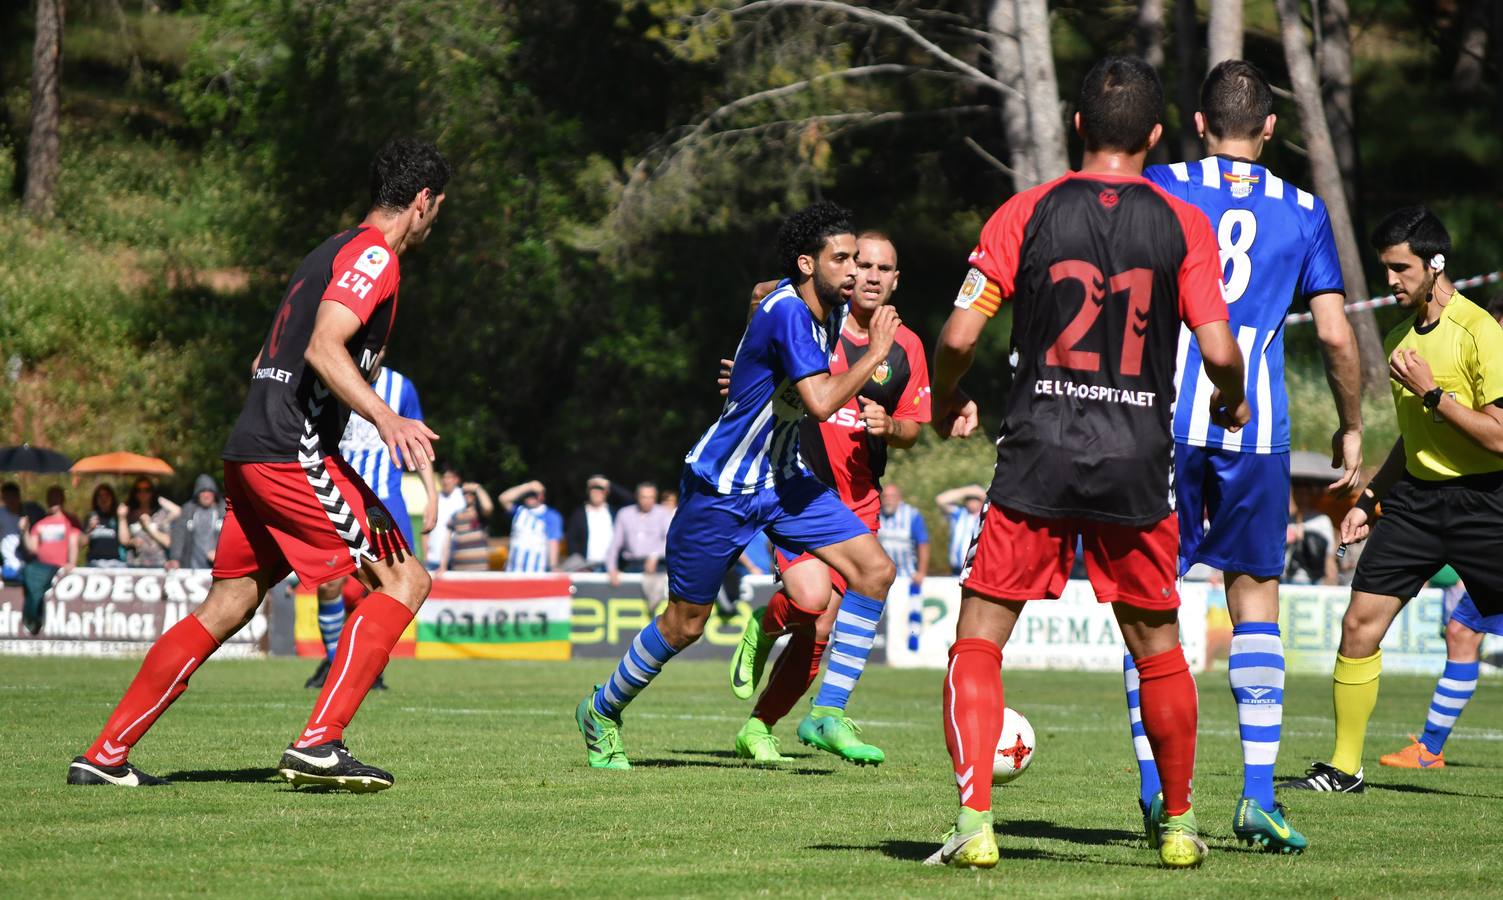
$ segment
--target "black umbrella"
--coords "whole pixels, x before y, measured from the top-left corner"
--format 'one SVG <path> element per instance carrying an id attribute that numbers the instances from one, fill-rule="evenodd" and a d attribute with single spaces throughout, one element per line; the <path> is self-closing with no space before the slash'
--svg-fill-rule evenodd
<path id="1" fill-rule="evenodd" d="M 28 444 L 18 446 L 0 447 L 0 472 L 56 473 L 69 471 L 74 462 L 71 458 L 54 450 L 33 447 Z"/>

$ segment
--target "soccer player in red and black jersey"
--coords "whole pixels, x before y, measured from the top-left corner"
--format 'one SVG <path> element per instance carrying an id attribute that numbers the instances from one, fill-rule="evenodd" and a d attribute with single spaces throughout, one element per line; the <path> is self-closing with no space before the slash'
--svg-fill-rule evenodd
<path id="1" fill-rule="evenodd" d="M 1189 802 L 1197 722 L 1197 693 L 1178 640 L 1176 578 L 1178 531 L 1172 505 L 1170 419 L 1179 328 L 1192 329 L 1204 353 L 1206 372 L 1216 386 L 1210 401 L 1216 423 L 1233 430 L 1248 422 L 1241 356 L 1227 324 L 1216 239 L 1204 214 L 1140 177 L 1146 154 L 1161 136 L 1162 89 L 1153 69 L 1137 58 L 1107 58 L 1085 77 L 1075 124 L 1086 146 L 1081 170 L 1016 195 L 991 217 L 970 257 L 971 269 L 937 345 L 934 386 L 935 428 L 944 436 L 966 436 L 976 425 L 976 406 L 956 386 L 971 363 L 981 330 L 1006 299 L 1013 302 L 1012 344 L 1019 355 L 1015 378 L 1003 405 L 995 479 L 962 578 L 962 607 L 943 691 L 943 721 L 961 805 L 956 827 L 930 863 L 988 867 L 999 861 L 990 808 L 993 763 L 1003 717 L 1002 650 L 1028 599 L 1059 596 L 1071 568 L 1077 537 L 1083 541 L 1087 572 L 1098 599 L 1111 604 L 1140 674 L 1143 724 L 1163 776 L 1165 816 L 1156 826 L 1161 863 L 1174 867 L 1198 866 L 1205 853 Z"/>
<path id="2" fill-rule="evenodd" d="M 823 422 L 806 416 L 799 425 L 802 462 L 875 533 L 878 529 L 881 483 L 889 447 L 911 448 L 930 415 L 930 389 L 927 362 L 922 343 L 910 329 L 900 324 L 890 351 L 857 396 Z M 750 616 L 731 663 L 731 691 L 742 700 L 752 696 L 774 641 L 785 632 L 791 636 L 753 713 L 736 737 L 736 755 L 761 762 L 787 762 L 770 730 L 815 682 L 846 586 L 840 575 L 807 553 L 795 556 L 774 548 L 783 585 L 765 609 Z M 857 236 L 857 284 L 840 325 L 830 365 L 833 374 L 845 371 L 864 357 L 868 347 L 867 328 L 875 311 L 889 302 L 899 283 L 896 245 L 882 232 L 866 231 Z M 843 710 L 865 663 L 850 657 L 837 663 L 825 675 L 835 689 L 821 692 L 809 717 L 798 728 L 802 741 L 859 765 L 880 765 L 886 757 L 879 748 L 861 740 Z"/>
<path id="3" fill-rule="evenodd" d="M 398 137 L 381 149 L 371 167 L 372 208 L 359 225 L 328 238 L 303 260 L 291 280 L 255 362 L 247 402 L 224 450 L 227 511 L 216 552 L 212 586 L 203 605 L 159 637 L 96 741 L 69 767 L 68 784 L 138 786 L 166 783 L 133 767 L 126 755 L 186 688 L 192 673 L 251 617 L 269 588 L 294 570 L 305 584 L 316 586 L 352 573 L 372 592 L 345 624 L 330 675 L 300 736 L 284 751 L 279 770 L 290 783 L 324 785 L 362 792 L 391 787 L 392 775 L 349 755 L 342 734 L 389 657 L 389 652 L 429 592 L 431 580 L 375 494 L 340 456 L 338 445 L 352 408 L 375 425 L 393 457 L 414 470 L 431 464 L 435 435 L 421 421 L 397 416 L 370 387 L 369 375 L 391 334 L 396 314 L 400 255 L 426 240 L 443 201 L 450 167 L 432 144 Z"/>

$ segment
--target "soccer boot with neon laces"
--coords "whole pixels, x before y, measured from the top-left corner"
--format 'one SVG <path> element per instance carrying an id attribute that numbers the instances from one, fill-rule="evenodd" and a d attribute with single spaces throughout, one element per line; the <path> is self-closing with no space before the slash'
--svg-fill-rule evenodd
<path id="1" fill-rule="evenodd" d="M 839 709 L 824 707 L 812 707 L 810 712 L 798 726 L 797 735 L 801 743 L 832 754 L 859 766 L 878 766 L 886 760 L 882 749 L 859 740 L 860 728 Z"/>
<path id="2" fill-rule="evenodd" d="M 1439 769 L 1445 767 L 1443 753 L 1432 753 L 1414 735 L 1410 735 L 1412 744 L 1396 752 L 1384 755 L 1380 759 L 1380 765 L 1391 767 L 1415 769 Z"/>
<path id="3" fill-rule="evenodd" d="M 597 712 L 593 707 L 593 693 L 582 700 L 576 708 L 576 722 L 585 742 L 588 765 L 593 768 L 624 770 L 631 768 L 620 738 L 620 724 L 614 720 Z M 601 688 L 597 684 L 596 691 Z"/>
<path id="4" fill-rule="evenodd" d="M 1360 767 L 1356 774 L 1348 774 L 1327 763 L 1314 762 L 1303 776 L 1282 781 L 1274 786 L 1279 789 L 1309 790 L 1320 792 L 1361 793 L 1365 790 L 1364 771 Z"/>
<path id="5" fill-rule="evenodd" d="M 375 792 L 390 788 L 395 781 L 391 774 L 374 766 L 363 764 L 349 753 L 342 740 L 334 740 L 301 749 L 291 745 L 285 750 L 278 767 L 280 775 L 294 787 L 310 786 L 335 788 L 357 793 Z"/>
<path id="6" fill-rule="evenodd" d="M 1159 847 L 1161 840 L 1160 827 L 1164 814 L 1163 797 L 1162 793 L 1156 793 L 1152 801 L 1145 805 L 1140 798 L 1139 804 L 1142 815 L 1144 831 L 1149 847 L 1155 849 Z"/>
<path id="7" fill-rule="evenodd" d="M 994 868 L 999 860 L 999 850 L 994 831 L 991 811 L 979 812 L 963 806 L 957 818 L 956 826 L 945 835 L 943 845 L 925 860 L 925 865 L 948 866 L 959 868 Z"/>
<path id="8" fill-rule="evenodd" d="M 771 764 L 793 762 L 793 758 L 782 755 L 779 750 L 779 740 L 760 719 L 752 717 L 742 727 L 736 736 L 735 749 L 737 757 L 758 763 Z"/>
<path id="9" fill-rule="evenodd" d="M 74 759 L 70 765 L 67 776 L 67 784 L 78 786 L 111 785 L 125 787 L 144 787 L 169 785 L 170 781 L 147 774 L 125 760 L 119 766 L 106 766 L 93 763 L 82 755 Z"/>
<path id="10" fill-rule="evenodd" d="M 730 662 L 730 679 L 732 692 L 738 699 L 747 700 L 752 698 L 762 677 L 767 659 L 776 639 L 767 635 L 762 630 L 762 620 L 766 611 L 765 607 L 750 614 Z"/>
<path id="11" fill-rule="evenodd" d="M 1287 823 L 1282 804 L 1275 804 L 1273 811 L 1264 810 L 1257 800 L 1244 796 L 1239 802 L 1233 821 L 1233 832 L 1237 838 L 1250 846 L 1257 846 L 1271 853 L 1296 854 L 1302 853 L 1308 846 L 1307 838 Z"/>
<path id="12" fill-rule="evenodd" d="M 1198 826 L 1192 809 L 1178 816 L 1164 816 L 1160 825 L 1161 840 L 1159 850 L 1161 865 L 1168 868 L 1195 868 L 1201 865 L 1209 851 L 1207 846 L 1198 833 Z"/>

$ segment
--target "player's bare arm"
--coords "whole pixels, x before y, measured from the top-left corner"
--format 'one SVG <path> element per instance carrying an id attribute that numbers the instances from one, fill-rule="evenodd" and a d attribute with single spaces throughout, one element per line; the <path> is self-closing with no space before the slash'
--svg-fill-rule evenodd
<path id="1" fill-rule="evenodd" d="M 932 425 L 941 438 L 968 437 L 978 426 L 978 407 L 959 387 L 959 381 L 969 369 L 974 359 L 976 344 L 989 318 L 977 310 L 957 308 L 952 311 L 939 337 L 934 358 L 934 367 L 931 381 L 933 414 Z"/>
<path id="2" fill-rule="evenodd" d="M 357 367 L 347 348 L 347 343 L 361 327 L 360 319 L 352 310 L 338 302 L 321 302 L 304 358 L 338 400 L 374 424 L 393 459 L 401 459 L 409 470 L 420 470 L 427 467 L 434 457 L 432 442 L 439 437 L 421 421 L 398 416 L 376 393 Z"/>
<path id="3" fill-rule="evenodd" d="M 422 483 L 426 497 L 426 503 L 423 514 L 422 525 L 422 533 L 426 535 L 432 532 L 437 523 L 437 517 L 438 495 L 435 476 L 431 465 L 419 470 L 419 477 Z"/>
<path id="4" fill-rule="evenodd" d="M 1363 430 L 1361 415 L 1361 378 L 1359 357 L 1354 333 L 1346 316 L 1344 306 L 1345 296 L 1339 293 L 1329 292 L 1313 296 L 1309 303 L 1324 360 L 1327 379 L 1338 412 L 1339 426 L 1332 438 L 1332 466 L 1342 468 L 1341 476 L 1328 485 L 1327 490 L 1334 493 L 1345 493 L 1357 485 L 1361 470 L 1361 442 Z"/>
<path id="5" fill-rule="evenodd" d="M 827 419 L 856 396 L 865 382 L 886 359 L 901 321 L 895 309 L 884 306 L 874 312 L 869 328 L 869 350 L 853 367 L 838 375 L 822 372 L 797 381 L 796 387 L 809 415 L 820 420 Z"/>
<path id="6" fill-rule="evenodd" d="M 1201 350 L 1205 371 L 1215 387 L 1210 397 L 1211 419 L 1217 425 L 1233 432 L 1240 430 L 1250 420 L 1250 409 L 1245 397 L 1244 380 L 1245 375 L 1242 355 L 1226 320 L 1214 320 L 1194 328 L 1193 332 Z"/>
<path id="7" fill-rule="evenodd" d="M 1480 446 L 1491 452 L 1503 454 L 1503 409 L 1497 400 L 1476 411 L 1455 400 L 1450 394 L 1442 391 L 1438 404 L 1433 407 L 1436 413 Z M 1389 358 L 1390 376 L 1416 396 L 1423 397 L 1438 387 L 1429 364 L 1413 349 L 1397 348 Z"/>
<path id="8" fill-rule="evenodd" d="M 1406 457 L 1404 443 L 1401 437 L 1394 445 L 1383 464 L 1359 497 L 1357 503 L 1342 520 L 1340 527 L 1340 543 L 1345 544 L 1360 542 L 1368 537 L 1377 506 L 1391 488 L 1404 474 Z"/>
<path id="9" fill-rule="evenodd" d="M 540 481 L 531 480 L 506 489 L 497 497 L 505 512 L 510 513 L 523 496 L 532 493 L 539 493 L 544 490 L 544 486 Z"/>

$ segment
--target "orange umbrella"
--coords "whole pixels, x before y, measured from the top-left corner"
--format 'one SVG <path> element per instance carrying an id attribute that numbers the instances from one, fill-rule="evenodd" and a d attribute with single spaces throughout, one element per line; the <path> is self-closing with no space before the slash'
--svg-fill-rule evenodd
<path id="1" fill-rule="evenodd" d="M 161 459 L 128 452 L 115 452 L 83 458 L 77 461 L 70 470 L 74 474 L 140 474 L 170 476 L 175 472 L 170 465 Z"/>

